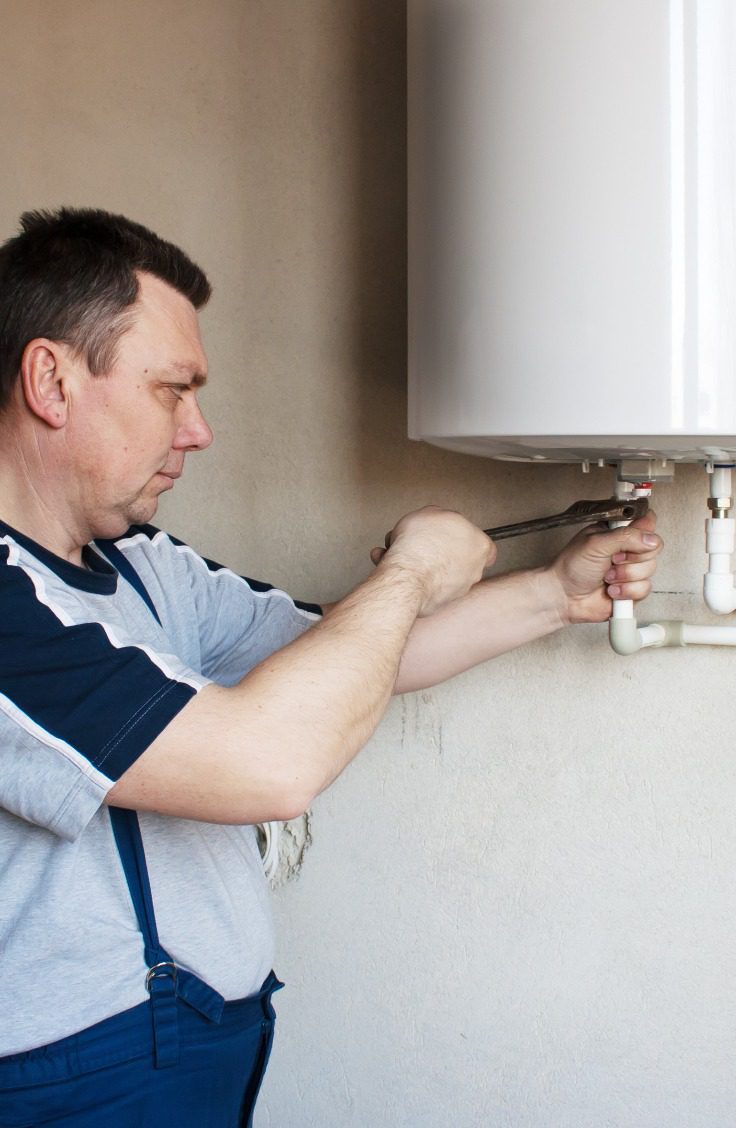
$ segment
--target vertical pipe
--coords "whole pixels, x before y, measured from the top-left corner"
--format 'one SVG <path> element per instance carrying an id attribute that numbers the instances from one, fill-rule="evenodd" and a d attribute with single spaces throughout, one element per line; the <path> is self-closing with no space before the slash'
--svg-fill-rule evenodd
<path id="1" fill-rule="evenodd" d="M 732 470 L 730 466 L 722 465 L 714 467 L 710 473 L 710 494 L 708 503 L 712 516 L 706 519 L 706 550 L 708 554 L 708 567 L 703 584 L 703 598 L 708 608 L 718 614 L 729 614 L 736 610 L 736 592 L 731 562 L 736 538 L 736 522 L 728 516 L 731 509 Z"/>

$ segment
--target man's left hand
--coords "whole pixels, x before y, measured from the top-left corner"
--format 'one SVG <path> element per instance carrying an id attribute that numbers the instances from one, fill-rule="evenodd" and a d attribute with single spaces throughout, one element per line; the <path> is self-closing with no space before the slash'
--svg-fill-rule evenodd
<path id="1" fill-rule="evenodd" d="M 598 525 L 585 529 L 572 540 L 548 568 L 560 584 L 566 606 L 562 616 L 568 623 L 600 622 L 610 617 L 613 599 L 640 600 L 650 593 L 652 576 L 656 568 L 656 558 L 663 546 L 661 538 L 655 533 L 656 516 L 652 511 L 625 527 L 604 531 Z"/>

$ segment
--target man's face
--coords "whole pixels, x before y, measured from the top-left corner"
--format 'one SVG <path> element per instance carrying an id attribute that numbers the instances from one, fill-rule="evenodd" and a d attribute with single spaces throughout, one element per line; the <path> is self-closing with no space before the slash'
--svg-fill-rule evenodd
<path id="1" fill-rule="evenodd" d="M 213 438 L 197 403 L 197 391 L 206 379 L 207 364 L 201 340 L 196 312 L 188 300 L 165 283 L 148 274 L 140 274 L 140 295 L 132 311 L 134 320 L 119 342 L 117 360 L 109 373 L 94 377 L 83 364 L 73 383 L 67 436 L 74 473 L 72 505 L 84 538 L 119 536 L 132 524 L 149 522 L 155 513 L 159 497 L 181 475 L 186 452 L 205 449 Z"/>

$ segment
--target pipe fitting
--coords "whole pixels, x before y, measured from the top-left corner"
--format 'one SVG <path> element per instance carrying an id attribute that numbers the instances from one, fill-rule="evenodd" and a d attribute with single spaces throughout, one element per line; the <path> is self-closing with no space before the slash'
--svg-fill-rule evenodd
<path id="1" fill-rule="evenodd" d="M 639 626 L 634 618 L 613 617 L 609 622 L 609 638 L 612 649 L 621 656 L 629 656 L 644 648 L 657 647 L 669 645 L 684 645 L 678 641 L 670 641 L 670 637 L 675 640 L 677 632 L 668 630 L 672 627 L 677 627 L 675 623 L 656 623 Z"/>
<path id="2" fill-rule="evenodd" d="M 638 652 L 643 645 L 635 618 L 612 617 L 609 622 L 609 638 L 612 649 L 619 655 L 628 656 Z"/>
<path id="3" fill-rule="evenodd" d="M 709 555 L 722 553 L 729 556 L 733 553 L 736 536 L 736 519 L 722 517 L 720 518 L 707 518 L 705 522 L 706 540 L 706 551 Z"/>
<path id="4" fill-rule="evenodd" d="M 662 641 L 657 645 L 664 646 L 677 646 L 679 647 L 687 645 L 685 634 L 686 625 L 683 621 L 665 620 L 656 624 L 660 629 L 662 633 Z"/>
<path id="5" fill-rule="evenodd" d="M 731 562 L 736 540 L 736 522 L 733 518 L 721 517 L 707 518 L 705 523 L 706 535 L 706 550 L 708 554 L 708 569 L 704 576 L 703 587 L 703 596 L 706 606 L 715 614 L 729 614 L 736 610 L 736 592 Z"/>
<path id="6" fill-rule="evenodd" d="M 732 506 L 732 497 L 709 497 L 707 500 L 708 507 L 716 518 L 724 518 L 730 510 Z"/>
<path id="7" fill-rule="evenodd" d="M 703 596 L 706 606 L 713 612 L 717 614 L 731 614 L 736 608 L 736 589 L 734 585 L 734 575 L 729 571 L 723 572 L 709 571 L 704 575 L 703 590 Z"/>

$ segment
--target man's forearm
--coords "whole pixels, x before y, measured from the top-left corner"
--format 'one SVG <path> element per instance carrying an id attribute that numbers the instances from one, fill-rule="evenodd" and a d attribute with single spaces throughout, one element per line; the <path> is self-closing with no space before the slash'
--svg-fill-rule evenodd
<path id="1" fill-rule="evenodd" d="M 478 583 L 465 597 L 447 605 L 430 617 L 417 620 L 409 635 L 401 661 L 395 691 L 401 693 L 425 688 L 443 681 L 479 663 L 553 632 L 564 625 L 564 594 L 556 577 L 546 569 L 541 568 L 497 577 Z"/>
<path id="2" fill-rule="evenodd" d="M 654 532 L 655 515 L 651 512 L 628 527 L 605 531 L 593 526 L 577 534 L 548 567 L 510 574 L 476 584 L 465 597 L 446 604 L 434 615 L 418 620 L 411 632 L 401 662 L 396 692 L 403 692 L 436 684 L 474 665 L 550 633 L 569 622 L 602 622 L 611 615 L 611 598 L 641 600 L 649 592 L 656 559 L 663 542 Z"/>

